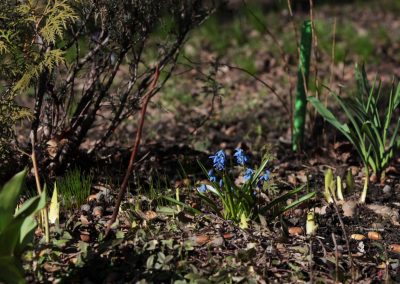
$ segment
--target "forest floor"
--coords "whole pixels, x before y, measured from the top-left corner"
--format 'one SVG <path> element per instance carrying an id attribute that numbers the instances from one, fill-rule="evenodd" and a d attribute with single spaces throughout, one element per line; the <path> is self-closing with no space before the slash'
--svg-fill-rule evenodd
<path id="1" fill-rule="evenodd" d="M 308 17 L 308 12 L 295 12 L 292 18 L 286 10 L 270 12 L 249 8 L 235 14 L 212 18 L 190 36 L 182 51 L 174 75 L 152 102 L 146 120 L 139 160 L 118 220 L 113 228 L 111 237 L 104 238 L 104 226 L 110 218 L 118 189 L 126 168 L 130 150 L 137 127 L 136 117 L 127 120 L 104 151 L 95 158 L 80 162 L 94 173 L 92 191 L 86 206 L 63 212 L 58 228 L 52 227 L 53 242 L 49 246 L 40 241 L 43 233 L 37 230 L 37 243 L 25 256 L 24 264 L 29 282 L 81 283 L 288 283 L 310 282 L 327 283 L 361 282 L 365 283 L 400 282 L 400 155 L 396 157 L 386 172 L 386 179 L 380 183 L 372 176 L 366 204 L 357 204 L 363 183 L 364 172 L 355 150 L 334 128 L 320 120 L 310 107 L 305 146 L 303 153 L 295 154 L 290 150 L 290 131 L 291 111 L 297 76 L 297 50 L 295 29 Z M 332 102 L 326 87 L 345 96 L 355 93 L 354 64 L 364 62 L 370 79 L 380 78 L 384 86 L 389 86 L 394 78 L 400 79 L 400 7 L 391 6 L 387 0 L 386 5 L 374 4 L 323 5 L 315 7 L 313 14 L 318 45 L 313 54 L 309 93 Z M 206 206 L 202 207 L 195 190 L 206 178 L 196 160 L 200 160 L 208 169 L 211 164 L 209 156 L 222 148 L 230 157 L 236 147 L 246 149 L 254 165 L 266 151 L 266 144 L 275 157 L 267 166 L 272 173 L 271 182 L 276 190 L 272 195 L 278 196 L 295 187 L 307 184 L 307 188 L 318 192 L 315 198 L 283 214 L 281 218 L 249 221 L 246 229 L 209 212 Z M 349 169 L 357 182 L 355 191 L 346 193 L 344 202 L 328 205 L 323 197 L 324 173 L 329 168 L 344 179 Z M 312 237 L 305 234 L 307 213 L 311 210 L 316 212 L 317 231 Z M 176 197 L 177 191 L 181 201 L 202 211 L 201 215 L 194 215 L 187 208 L 169 202 L 164 196 Z M 90 148 L 92 141 L 86 141 L 86 147 Z"/>

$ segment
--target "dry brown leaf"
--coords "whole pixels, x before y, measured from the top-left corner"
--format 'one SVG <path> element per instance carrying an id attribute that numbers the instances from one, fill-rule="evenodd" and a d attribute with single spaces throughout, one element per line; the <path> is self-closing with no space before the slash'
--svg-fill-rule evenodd
<path id="1" fill-rule="evenodd" d="M 230 233 L 225 233 L 223 236 L 224 239 L 230 239 L 234 237 L 234 234 Z"/>
<path id="2" fill-rule="evenodd" d="M 378 269 L 385 269 L 386 267 L 386 263 L 385 262 L 381 262 L 380 264 L 376 266 Z"/>
<path id="3" fill-rule="evenodd" d="M 87 218 L 86 216 L 82 215 L 80 216 L 80 220 L 82 224 L 82 225 L 86 226 L 90 224 L 90 222 Z"/>
<path id="4" fill-rule="evenodd" d="M 93 195 L 89 195 L 87 199 L 89 201 L 96 200 L 96 194 L 91 194 Z"/>
<path id="5" fill-rule="evenodd" d="M 206 235 L 200 235 L 193 237 L 193 241 L 194 240 L 196 244 L 201 246 L 206 244 L 210 241 L 210 237 Z"/>
<path id="6" fill-rule="evenodd" d="M 290 227 L 288 230 L 289 234 L 293 236 L 301 235 L 305 232 L 304 231 L 301 227 Z"/>
<path id="7" fill-rule="evenodd" d="M 377 232 L 371 231 L 372 232 L 368 232 L 368 238 L 372 240 L 382 240 L 382 238 L 381 234 Z"/>
<path id="8" fill-rule="evenodd" d="M 90 242 L 90 234 L 87 232 L 82 232 L 80 235 L 80 239 L 84 242 Z"/>
<path id="9" fill-rule="evenodd" d="M 154 219 L 157 218 L 158 214 L 157 216 L 157 213 L 151 210 L 148 210 L 150 211 L 147 211 L 144 213 L 147 221 L 148 220 L 149 221 Z"/>
<path id="10" fill-rule="evenodd" d="M 366 238 L 364 235 L 360 234 L 352 234 L 350 237 L 350 238 L 358 241 L 363 240 Z"/>
<path id="11" fill-rule="evenodd" d="M 391 244 L 389 247 L 389 251 L 392 252 L 396 253 L 400 253 L 400 244 Z"/>
<path id="12" fill-rule="evenodd" d="M 57 271 L 60 270 L 60 266 L 46 262 L 43 265 L 43 267 L 47 272 L 52 273 Z"/>

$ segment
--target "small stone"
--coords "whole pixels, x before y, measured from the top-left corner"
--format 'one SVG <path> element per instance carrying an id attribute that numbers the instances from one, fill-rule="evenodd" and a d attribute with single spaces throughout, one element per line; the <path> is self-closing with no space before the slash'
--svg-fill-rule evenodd
<path id="1" fill-rule="evenodd" d="M 357 175 L 359 172 L 359 168 L 355 166 L 351 166 L 350 169 L 351 167 L 351 171 L 353 176 L 357 176 Z"/>
<path id="2" fill-rule="evenodd" d="M 104 198 L 104 193 L 101 191 L 99 192 L 94 196 L 96 196 L 96 200 L 99 201 Z"/>
<path id="3" fill-rule="evenodd" d="M 392 190 L 391 186 L 387 185 L 386 184 L 383 188 L 383 193 L 388 194 L 392 193 L 391 192 L 391 188 Z"/>
<path id="4" fill-rule="evenodd" d="M 81 211 L 88 212 L 89 212 L 91 208 L 89 204 L 83 204 L 81 207 Z"/>
<path id="5" fill-rule="evenodd" d="M 295 175 L 294 174 L 290 174 L 288 177 L 288 182 L 293 185 L 296 186 L 297 184 L 297 180 Z"/>
<path id="6" fill-rule="evenodd" d="M 356 209 L 357 203 L 354 201 L 347 201 L 342 204 L 343 215 L 347 217 L 352 217 L 354 214 Z"/>
<path id="7" fill-rule="evenodd" d="M 216 237 L 212 239 L 209 243 L 210 246 L 215 247 L 221 247 L 223 245 L 224 241 L 223 237 Z"/>
<path id="8" fill-rule="evenodd" d="M 371 226 L 374 230 L 383 230 L 384 228 L 384 227 L 382 223 L 372 223 Z"/>
<path id="9" fill-rule="evenodd" d="M 304 209 L 298 208 L 293 211 L 294 215 L 294 216 L 299 217 L 303 216 L 304 211 L 302 210 Z"/>
<path id="10" fill-rule="evenodd" d="M 93 211 L 93 215 L 97 217 L 102 217 L 103 215 L 104 210 L 101 206 L 97 206 L 95 207 L 94 207 Z"/>
<path id="11" fill-rule="evenodd" d="M 372 183 L 376 183 L 378 180 L 378 178 L 376 174 L 372 174 L 370 177 L 370 182 Z"/>

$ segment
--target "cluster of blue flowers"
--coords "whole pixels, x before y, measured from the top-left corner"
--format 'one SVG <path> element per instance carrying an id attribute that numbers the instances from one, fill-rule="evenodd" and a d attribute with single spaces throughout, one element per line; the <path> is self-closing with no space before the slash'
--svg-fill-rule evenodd
<path id="1" fill-rule="evenodd" d="M 225 166 L 226 156 L 223 150 L 219 150 L 216 154 L 209 157 L 209 158 L 213 160 L 213 167 L 218 170 L 220 171 L 224 170 Z"/>
<path id="2" fill-rule="evenodd" d="M 215 170 L 219 171 L 223 171 L 225 169 L 226 159 L 226 155 L 223 150 L 219 150 L 219 151 L 209 157 L 213 162 L 213 168 L 208 173 L 208 177 L 211 182 L 217 182 L 217 177 L 215 174 Z M 244 150 L 240 148 L 236 148 L 234 155 L 237 164 L 246 168 L 244 172 L 243 178 L 245 182 L 249 181 L 253 176 L 255 172 L 252 168 L 246 166 L 249 160 L 248 156 L 245 154 Z M 271 172 L 267 169 L 260 177 L 257 184 L 260 188 L 263 183 L 269 180 Z M 203 185 L 198 188 L 198 192 L 199 191 L 203 193 L 207 190 L 207 185 Z M 223 183 L 222 178 L 219 182 L 219 186 L 222 187 Z"/>

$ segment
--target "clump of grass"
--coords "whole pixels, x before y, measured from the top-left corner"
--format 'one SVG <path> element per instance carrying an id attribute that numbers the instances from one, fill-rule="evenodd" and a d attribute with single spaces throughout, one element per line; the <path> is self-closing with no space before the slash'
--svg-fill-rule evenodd
<path id="1" fill-rule="evenodd" d="M 80 168 L 74 168 L 66 173 L 65 176 L 58 180 L 57 183 L 58 188 L 61 198 L 63 206 L 67 209 L 75 209 L 79 208 L 83 204 L 84 204 L 88 196 L 89 196 L 93 178 L 92 175 L 88 175 L 81 172 Z"/>

